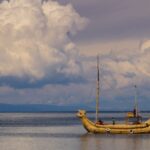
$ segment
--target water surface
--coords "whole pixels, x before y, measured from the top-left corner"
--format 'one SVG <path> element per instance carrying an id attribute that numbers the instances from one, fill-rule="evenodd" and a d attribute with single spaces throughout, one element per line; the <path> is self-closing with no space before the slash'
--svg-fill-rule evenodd
<path id="1" fill-rule="evenodd" d="M 0 150 L 113 150 L 148 150 L 150 146 L 150 134 L 138 135 L 111 135 L 107 134 L 101 135 L 88 134 L 81 125 L 79 120 L 75 117 L 75 113 L 11 113 L 0 113 Z M 123 120 L 124 113 L 104 113 L 100 116 L 104 119 L 102 120 L 111 122 L 111 118 L 112 116 L 121 121 Z M 94 114 L 90 112 L 89 117 L 94 120 Z M 150 116 L 149 112 L 144 114 L 145 119 Z"/>

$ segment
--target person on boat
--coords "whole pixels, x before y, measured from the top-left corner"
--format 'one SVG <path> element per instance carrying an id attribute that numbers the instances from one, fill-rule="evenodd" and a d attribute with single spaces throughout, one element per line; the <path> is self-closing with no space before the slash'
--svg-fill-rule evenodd
<path id="1" fill-rule="evenodd" d="M 96 123 L 96 124 L 101 125 L 103 125 L 104 124 L 102 120 L 100 118 Z"/>
<path id="2" fill-rule="evenodd" d="M 112 124 L 115 125 L 115 120 L 112 116 Z"/>
<path id="3" fill-rule="evenodd" d="M 138 116 L 136 114 L 136 109 L 134 107 L 133 112 L 134 117 Z"/>

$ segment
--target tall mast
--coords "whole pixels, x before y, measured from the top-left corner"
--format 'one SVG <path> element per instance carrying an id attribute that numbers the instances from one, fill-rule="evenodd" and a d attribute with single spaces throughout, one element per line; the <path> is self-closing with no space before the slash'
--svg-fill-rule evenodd
<path id="1" fill-rule="evenodd" d="M 99 83 L 100 85 L 99 75 L 99 56 L 97 56 L 97 86 L 96 99 L 96 122 L 98 122 L 99 118 L 99 99 L 100 91 L 99 93 L 100 87 Z"/>
<path id="2" fill-rule="evenodd" d="M 135 99 L 134 106 L 136 117 L 138 116 L 138 108 L 137 95 L 137 86 L 135 84 Z"/>

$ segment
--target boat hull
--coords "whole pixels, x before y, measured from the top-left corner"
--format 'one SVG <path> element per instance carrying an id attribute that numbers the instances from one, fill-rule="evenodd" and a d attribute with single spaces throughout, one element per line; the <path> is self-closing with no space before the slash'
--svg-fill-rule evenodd
<path id="1" fill-rule="evenodd" d="M 88 119 L 86 116 L 86 115 L 85 111 L 79 111 L 77 115 L 80 118 L 84 128 L 89 132 L 91 133 L 100 134 L 107 134 L 105 133 L 114 134 L 145 134 L 150 133 L 150 120 L 148 120 L 145 122 L 143 122 L 139 124 L 113 124 L 115 125 L 111 124 L 100 124 L 102 125 L 96 124 Z"/>

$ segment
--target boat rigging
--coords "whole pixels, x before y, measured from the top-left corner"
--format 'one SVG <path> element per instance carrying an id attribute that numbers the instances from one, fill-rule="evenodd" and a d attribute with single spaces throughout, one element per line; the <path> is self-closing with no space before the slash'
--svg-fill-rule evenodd
<path id="1" fill-rule="evenodd" d="M 142 122 L 142 118 L 139 114 L 138 110 L 137 95 L 137 86 L 135 86 L 135 93 L 134 108 L 132 112 L 128 112 L 125 118 L 125 123 L 115 123 L 114 120 L 112 124 L 108 123 L 104 123 L 100 120 L 99 122 L 99 105 L 100 87 L 99 69 L 99 58 L 97 55 L 97 86 L 96 103 L 96 117 L 95 121 L 97 122 L 94 122 L 88 119 L 88 118 L 86 115 L 86 111 L 84 110 L 79 110 L 77 114 L 78 117 L 80 118 L 84 128 L 89 132 L 92 133 L 97 133 L 101 134 L 103 133 L 120 134 L 137 134 L 146 133 L 150 133 L 150 119 L 149 119 L 146 121 Z"/>

